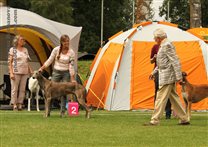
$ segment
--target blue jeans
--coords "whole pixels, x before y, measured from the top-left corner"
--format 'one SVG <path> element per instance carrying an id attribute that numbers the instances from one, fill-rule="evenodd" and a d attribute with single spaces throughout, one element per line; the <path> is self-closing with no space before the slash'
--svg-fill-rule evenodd
<path id="1" fill-rule="evenodd" d="M 56 70 L 54 69 L 52 73 L 52 81 L 59 82 L 69 82 L 70 80 L 70 75 L 69 70 L 63 71 Z M 61 104 L 60 109 L 61 107 L 61 112 L 63 112 L 64 114 L 66 107 L 65 109 L 66 103 L 66 96 L 62 96 L 61 99 Z"/>

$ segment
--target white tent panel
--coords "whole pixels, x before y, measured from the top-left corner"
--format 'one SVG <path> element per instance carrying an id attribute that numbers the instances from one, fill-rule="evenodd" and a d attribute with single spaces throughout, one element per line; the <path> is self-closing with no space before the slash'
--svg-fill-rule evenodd
<path id="1" fill-rule="evenodd" d="M 199 38 L 191 34 L 176 27 L 171 27 L 167 25 L 161 24 L 157 24 L 156 22 L 154 23 L 153 23 L 144 27 L 138 27 L 138 29 L 137 33 L 133 36 L 133 40 L 140 41 L 154 41 L 153 33 L 156 29 L 161 28 L 167 33 L 168 38 L 172 41 L 172 40 L 177 41 L 182 41 L 180 40 L 187 41 L 193 41 L 200 40 Z"/>
<path id="2" fill-rule="evenodd" d="M 37 14 L 26 10 L 8 7 L 0 7 L 1 17 L 0 16 L 1 21 L 0 28 L 8 28 L 8 32 L 11 25 L 12 26 L 16 26 L 20 27 L 21 26 L 26 28 L 30 28 L 35 30 L 43 34 L 44 35 L 53 42 L 53 43 L 56 47 L 59 43 L 59 39 L 61 35 L 66 34 L 72 39 L 72 47 L 76 53 L 78 50 L 79 40 L 81 33 L 82 27 L 76 27 L 60 23 L 47 19 Z"/>
<path id="3" fill-rule="evenodd" d="M 116 86 L 113 94 L 112 95 L 114 96 L 112 101 L 111 110 L 129 110 L 130 108 L 130 97 L 131 79 L 131 74 L 132 56 L 132 52 L 131 47 L 132 49 L 132 42 L 130 38 L 127 42 L 122 55 L 121 58 L 120 66 L 118 70 L 116 82 Z M 108 100 L 108 97 L 107 98 Z"/>
<path id="4" fill-rule="evenodd" d="M 207 73 L 207 78 L 208 76 L 208 44 L 207 44 L 203 41 L 200 40 L 199 42 L 202 50 L 202 52 L 204 59 L 206 69 Z"/>
<path id="5" fill-rule="evenodd" d="M 120 55 L 116 61 L 115 65 L 114 66 L 113 72 L 112 73 L 110 82 L 108 90 L 107 98 L 105 104 L 105 109 L 107 110 L 111 110 L 111 106 L 112 106 L 114 102 L 113 103 L 114 97 L 114 87 L 117 81 L 117 71 L 119 62 L 121 55 Z"/>
<path id="6" fill-rule="evenodd" d="M 92 70 L 89 78 L 86 85 L 87 92 L 90 86 L 96 71 L 101 59 L 103 56 L 106 50 L 108 49 L 109 45 L 111 42 L 123 44 L 125 39 L 136 29 L 134 28 L 132 29 L 131 29 L 119 35 L 108 42 L 102 49 L 98 57 Z"/>

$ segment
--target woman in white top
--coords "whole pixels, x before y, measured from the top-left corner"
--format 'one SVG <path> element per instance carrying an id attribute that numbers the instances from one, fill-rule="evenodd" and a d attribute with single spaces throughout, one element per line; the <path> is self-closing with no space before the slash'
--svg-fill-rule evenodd
<path id="1" fill-rule="evenodd" d="M 52 51 L 50 56 L 48 59 L 39 70 L 39 71 L 43 72 L 42 71 L 49 66 L 54 62 L 52 76 L 52 81 L 58 82 L 62 81 L 63 82 L 67 82 L 72 81 L 70 82 L 75 82 L 75 78 L 74 63 L 75 54 L 74 52 L 70 47 L 70 39 L 68 35 L 62 35 L 60 39 L 60 46 L 55 47 Z M 66 97 L 61 97 L 61 116 L 65 113 Z"/>
<path id="2" fill-rule="evenodd" d="M 9 69 L 11 84 L 11 103 L 13 106 L 13 110 L 22 110 L 22 107 L 23 101 L 25 97 L 25 92 L 27 79 L 32 72 L 32 70 L 28 62 L 29 62 L 30 57 L 29 56 L 27 48 L 24 47 L 25 43 L 25 39 L 21 35 L 17 35 L 16 37 L 15 35 L 13 42 L 13 46 L 9 51 L 8 61 L 9 63 Z"/>

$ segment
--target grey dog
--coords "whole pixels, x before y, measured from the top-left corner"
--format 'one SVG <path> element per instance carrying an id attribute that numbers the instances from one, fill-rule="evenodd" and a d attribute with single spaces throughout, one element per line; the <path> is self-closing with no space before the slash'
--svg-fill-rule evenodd
<path id="1" fill-rule="evenodd" d="M 86 118 L 90 118 L 91 109 L 87 106 L 85 101 L 86 99 L 86 90 L 84 86 L 80 84 L 76 83 L 68 82 L 57 82 L 51 81 L 42 76 L 41 72 L 37 71 L 35 71 L 32 77 L 37 79 L 38 81 L 39 87 L 40 85 L 41 90 L 43 90 L 45 99 L 45 117 L 51 116 L 50 115 L 50 108 L 51 100 L 56 98 L 70 94 L 73 94 L 77 99 L 79 104 L 83 106 L 85 108 L 86 112 Z M 61 110 L 60 114 L 62 118 L 64 114 L 64 113 Z M 61 100 L 63 100 L 62 98 Z"/>

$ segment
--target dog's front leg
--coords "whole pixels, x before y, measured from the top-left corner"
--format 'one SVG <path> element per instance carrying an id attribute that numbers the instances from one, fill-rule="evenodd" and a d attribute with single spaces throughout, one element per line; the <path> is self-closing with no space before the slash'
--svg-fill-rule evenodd
<path id="1" fill-rule="evenodd" d="M 40 88 L 37 88 L 36 93 L 36 107 L 37 111 L 41 111 L 39 109 L 39 92 Z"/>
<path id="2" fill-rule="evenodd" d="M 50 97 L 46 97 L 45 100 L 45 117 L 49 117 L 50 115 L 50 106 L 51 98 Z"/>
<path id="3" fill-rule="evenodd" d="M 30 107 L 31 99 L 29 96 L 28 101 L 28 111 L 31 111 Z"/>
<path id="4" fill-rule="evenodd" d="M 61 96 L 61 104 L 60 108 L 61 106 L 60 111 L 60 117 L 64 117 L 65 113 L 66 99 L 66 97 L 65 96 Z"/>
<path id="5" fill-rule="evenodd" d="M 32 92 L 31 92 L 27 95 L 29 95 L 28 98 L 28 111 L 31 111 L 31 101 L 33 94 L 32 96 Z"/>
<path id="6" fill-rule="evenodd" d="M 48 107 L 47 98 L 45 96 L 45 115 L 43 116 L 48 117 Z"/>
<path id="7" fill-rule="evenodd" d="M 190 121 L 191 117 L 191 108 L 192 102 L 190 101 L 188 101 L 188 109 L 187 113 L 188 117 L 188 121 Z"/>

